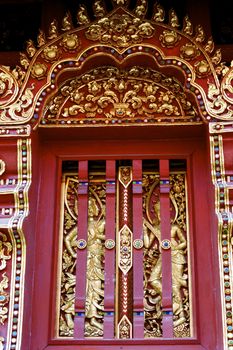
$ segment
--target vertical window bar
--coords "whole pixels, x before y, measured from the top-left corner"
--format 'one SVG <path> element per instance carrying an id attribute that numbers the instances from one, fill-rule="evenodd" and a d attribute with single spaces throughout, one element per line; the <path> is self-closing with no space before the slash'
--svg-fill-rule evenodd
<path id="1" fill-rule="evenodd" d="M 133 286 L 134 300 L 134 324 L 133 328 L 134 332 L 134 338 L 144 338 L 144 311 L 143 300 L 144 296 L 143 283 L 143 229 L 142 231 L 143 223 L 142 198 L 142 160 L 133 160 L 133 245 L 134 249 L 133 254 L 133 280 L 134 288 Z"/>
<path id="2" fill-rule="evenodd" d="M 78 174 L 79 178 L 78 197 L 78 236 L 77 247 L 76 274 L 76 278 L 75 305 L 74 338 L 78 339 L 84 338 L 85 307 L 86 281 L 87 255 L 87 251 L 86 247 L 87 243 L 88 217 L 88 161 L 79 161 L 79 169 Z"/>
<path id="3" fill-rule="evenodd" d="M 172 276 L 171 253 L 171 235 L 170 212 L 170 197 L 169 164 L 169 160 L 160 160 L 160 205 L 161 227 L 161 240 L 162 262 L 162 300 L 163 320 L 162 325 L 164 338 L 173 338 L 173 323 L 172 300 Z"/>
<path id="4" fill-rule="evenodd" d="M 115 175 L 116 167 L 115 160 L 107 160 L 106 163 L 106 215 L 105 238 L 105 289 L 104 306 L 105 310 L 104 323 L 104 338 L 109 339 L 114 339 L 114 306 L 115 284 L 115 211 L 115 199 L 116 173 Z"/>

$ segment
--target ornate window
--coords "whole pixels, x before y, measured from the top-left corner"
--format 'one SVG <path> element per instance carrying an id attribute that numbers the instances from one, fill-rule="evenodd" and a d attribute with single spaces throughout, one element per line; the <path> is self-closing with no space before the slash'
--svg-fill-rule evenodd
<path id="1" fill-rule="evenodd" d="M 152 159 L 134 160 L 78 161 L 67 160 L 62 162 L 62 169 L 60 225 L 58 264 L 57 307 L 56 338 L 78 339 L 101 338 L 122 339 L 143 339 L 192 338 L 194 334 L 193 320 L 192 283 L 189 228 L 186 173 L 187 169 L 185 160 Z"/>

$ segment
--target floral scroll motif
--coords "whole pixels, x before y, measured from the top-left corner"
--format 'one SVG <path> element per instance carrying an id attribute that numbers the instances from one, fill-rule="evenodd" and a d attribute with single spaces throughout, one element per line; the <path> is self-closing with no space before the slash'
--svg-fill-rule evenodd
<path id="1" fill-rule="evenodd" d="M 0 324 L 4 325 L 5 321 L 7 320 L 8 314 L 9 293 L 8 289 L 9 283 L 9 279 L 6 272 L 4 272 L 1 277 L 0 284 Z M 8 239 L 7 235 L 1 232 L 0 233 L 0 271 L 2 271 L 6 269 L 7 265 L 7 260 L 11 259 L 12 245 L 8 240 Z"/>
<path id="2" fill-rule="evenodd" d="M 92 183 L 89 187 L 88 216 L 88 230 L 87 275 L 86 297 L 85 322 L 85 337 L 99 337 L 103 336 L 104 299 L 104 253 L 105 231 L 105 184 L 97 183 Z"/>
<path id="3" fill-rule="evenodd" d="M 162 259 L 160 245 L 161 247 L 160 209 L 159 176 L 151 174 L 143 174 L 143 205 L 144 219 L 143 223 L 144 241 L 144 286 L 145 329 L 144 333 L 146 338 L 162 337 Z M 171 188 L 170 195 L 171 221 L 171 244 L 172 278 L 173 310 L 173 327 L 174 337 L 183 338 L 190 337 L 191 333 L 190 324 L 190 302 L 188 254 L 186 212 L 185 174 L 172 174 L 170 177 L 170 184 Z"/>
<path id="4" fill-rule="evenodd" d="M 90 40 L 95 41 L 100 41 L 101 43 L 110 44 L 120 48 L 124 48 L 137 43 L 142 43 L 143 39 L 152 37 L 154 33 L 154 27 L 149 23 L 151 22 L 144 21 L 138 18 L 134 18 L 126 14 L 114 14 L 113 16 L 101 18 L 97 23 L 91 25 L 88 29 L 86 33 L 86 37 Z"/>
<path id="5" fill-rule="evenodd" d="M 138 67 L 133 67 L 128 70 L 120 70 L 114 67 L 108 66 L 91 71 L 79 78 L 70 81 L 63 85 L 58 93 L 49 102 L 45 117 L 50 123 L 54 124 L 58 119 L 75 118 L 86 120 L 95 118 L 101 121 L 107 120 L 107 124 L 112 119 L 136 119 L 139 115 L 148 118 L 168 119 L 169 117 L 181 120 L 185 115 L 185 120 L 189 120 L 193 121 L 197 116 L 197 110 L 187 98 L 183 89 L 179 83 L 174 78 L 166 77 L 156 71 L 145 69 Z"/>
<path id="6" fill-rule="evenodd" d="M 78 177 L 66 175 L 64 179 L 65 192 L 64 195 L 63 239 L 62 264 L 60 296 L 60 305 L 59 328 L 59 336 L 63 336 L 69 337 L 73 336 L 74 328 L 74 314 L 75 316 L 74 307 L 75 296 L 76 274 L 76 261 L 77 239 L 77 225 L 78 203 L 77 191 L 78 185 Z"/>

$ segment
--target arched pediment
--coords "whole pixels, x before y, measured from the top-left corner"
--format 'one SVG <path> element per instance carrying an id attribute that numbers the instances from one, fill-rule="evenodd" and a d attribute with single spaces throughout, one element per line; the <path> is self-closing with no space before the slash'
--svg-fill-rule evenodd
<path id="1" fill-rule="evenodd" d="M 53 124 L 49 111 L 53 100 L 61 96 L 65 86 L 84 77 L 96 68 L 98 72 L 102 69 L 110 70 L 114 67 L 125 76 L 123 80 L 131 79 L 128 73 L 136 66 L 140 67 L 142 78 L 136 77 L 136 81 L 143 80 L 143 74 L 147 75 L 146 80 L 152 83 L 155 72 L 179 85 L 184 101 L 189 101 L 189 108 L 180 102 L 182 96 L 176 96 L 173 86 L 155 88 L 158 94 L 165 90 L 174 95 L 172 103 L 167 96 L 167 103 L 174 108 L 168 119 L 165 111 L 151 113 L 153 108 L 143 102 L 144 106 L 141 110 L 131 109 L 125 104 L 122 113 L 139 114 L 149 108 L 149 115 L 155 114 L 155 123 L 163 117 L 167 124 L 175 122 L 181 123 L 230 121 L 233 117 L 232 101 L 233 97 L 232 79 L 233 75 L 232 69 L 224 66 L 221 62 L 221 54 L 219 50 L 214 52 L 214 44 L 211 38 L 206 40 L 204 31 L 200 25 L 194 30 L 191 22 L 187 15 L 183 21 L 183 25 L 181 30 L 175 10 L 170 11 L 168 24 L 164 23 L 165 14 L 163 9 L 157 2 L 150 20 L 145 17 L 147 10 L 147 1 L 143 0 L 138 1 L 136 8 L 131 12 L 128 8 L 128 2 L 123 0 L 114 0 L 115 9 L 108 14 L 102 1 L 93 1 L 94 10 L 96 18 L 95 22 L 90 22 L 87 9 L 81 5 L 77 15 L 79 26 L 74 28 L 69 13 L 64 17 L 62 26 L 59 30 L 55 20 L 51 23 L 48 36 L 39 31 L 37 47 L 30 39 L 27 43 L 27 51 L 20 55 L 20 65 L 11 71 L 5 67 L 1 67 L 0 112 L 0 124 L 4 126 L 30 125 L 35 128 L 39 121 L 41 125 Z M 108 120 L 119 113 L 118 105 L 123 103 L 124 97 L 118 96 L 108 112 L 98 111 L 105 114 Z M 74 119 L 69 104 L 72 99 L 70 95 L 62 112 L 66 119 L 70 119 L 72 125 Z M 76 101 L 72 108 L 81 112 L 83 105 Z M 79 89 L 82 93 L 87 92 L 87 86 Z M 145 101 L 146 96 L 139 93 L 139 98 Z M 158 96 L 152 92 L 154 99 L 158 101 Z M 102 85 L 100 93 L 106 93 Z M 131 82 L 126 84 L 132 91 Z M 62 115 L 54 117 L 59 121 Z M 92 119 L 98 118 L 97 113 Z M 177 105 L 178 113 L 173 102 Z"/>

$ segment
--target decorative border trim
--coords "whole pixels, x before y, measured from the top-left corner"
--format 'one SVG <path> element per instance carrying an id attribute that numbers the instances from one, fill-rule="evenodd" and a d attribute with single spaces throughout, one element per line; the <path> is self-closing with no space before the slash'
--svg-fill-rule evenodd
<path id="1" fill-rule="evenodd" d="M 210 150 L 211 158 L 212 180 L 215 187 L 215 208 L 218 219 L 218 241 L 219 263 L 220 281 L 222 309 L 223 333 L 224 350 L 233 350 L 233 307 L 232 303 L 233 291 L 232 287 L 233 285 L 233 278 L 232 273 L 233 269 L 232 254 L 232 246 L 231 241 L 233 216 L 229 209 L 229 189 L 227 183 L 226 184 L 224 161 L 223 144 L 222 135 L 217 135 L 215 136 L 210 136 Z"/>
<path id="2" fill-rule="evenodd" d="M 28 193 L 31 182 L 31 139 L 18 139 L 17 144 L 18 170 L 18 183 L 14 190 L 15 208 L 14 216 L 9 220 L 8 229 L 12 242 L 13 249 L 12 260 L 11 287 L 10 297 L 9 316 L 8 330 L 6 346 L 6 350 L 16 349 L 17 350 L 21 349 L 22 332 L 24 297 L 25 268 L 26 266 L 26 243 L 24 233 L 22 227 L 24 219 L 29 215 L 29 202 Z"/>

